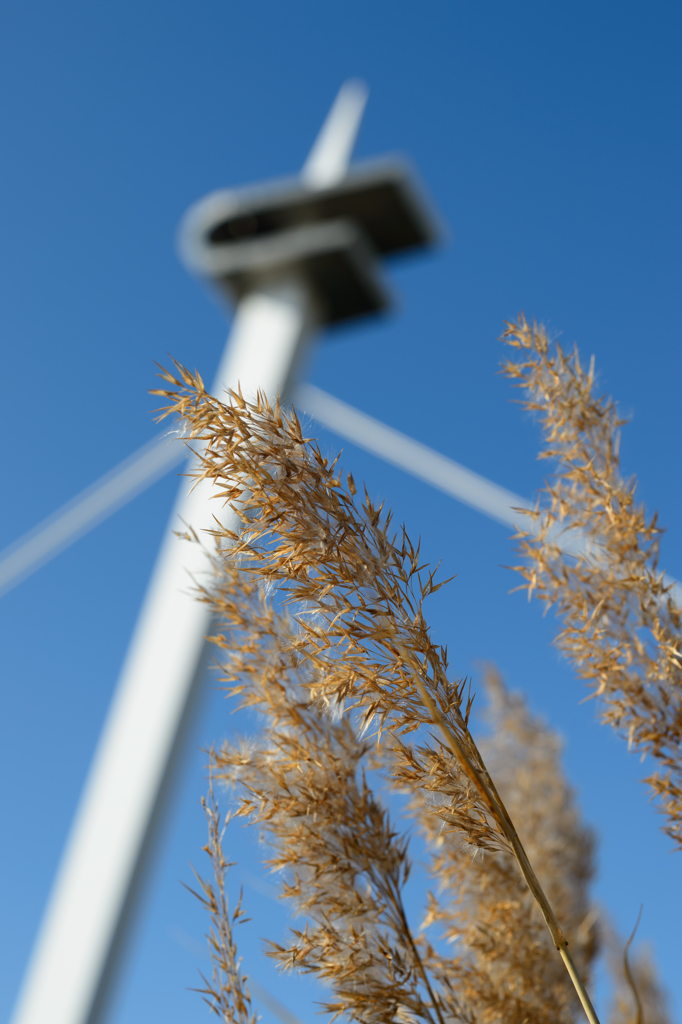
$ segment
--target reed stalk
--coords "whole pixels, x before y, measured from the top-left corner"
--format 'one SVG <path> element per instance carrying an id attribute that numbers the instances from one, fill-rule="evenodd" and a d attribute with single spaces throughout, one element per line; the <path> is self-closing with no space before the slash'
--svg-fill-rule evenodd
<path id="1" fill-rule="evenodd" d="M 458 760 L 464 772 L 477 789 L 510 845 L 528 888 L 540 909 L 554 944 L 561 957 L 590 1024 L 600 1024 L 587 991 L 568 949 L 568 943 L 558 923 L 555 915 L 529 860 L 509 814 L 494 785 L 472 737 L 470 741 L 481 767 L 477 767 L 464 749 L 455 732 L 444 718 L 420 679 L 416 676 L 415 681 L 424 702 L 432 717 L 433 723 L 439 726 L 452 752 Z"/>

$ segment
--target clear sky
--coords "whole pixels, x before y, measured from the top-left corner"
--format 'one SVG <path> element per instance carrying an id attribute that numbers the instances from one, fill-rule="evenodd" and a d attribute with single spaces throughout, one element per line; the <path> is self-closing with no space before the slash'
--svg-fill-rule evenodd
<path id="1" fill-rule="evenodd" d="M 512 390 L 498 372 L 503 321 L 523 309 L 595 359 L 601 383 L 632 419 L 621 444 L 625 471 L 639 475 L 641 495 L 667 526 L 662 565 L 682 577 L 679 457 L 680 349 L 680 4 L 669 2 L 453 0 L 251 0 L 5 2 L 0 11 L 1 142 L 0 328 L 3 376 L 0 546 L 5 546 L 153 435 L 154 361 L 174 356 L 211 378 L 228 328 L 226 313 L 180 266 L 173 247 L 177 222 L 189 204 L 212 189 L 297 171 L 342 80 L 359 74 L 372 91 L 357 150 L 359 157 L 399 150 L 412 157 L 448 229 L 440 251 L 396 264 L 390 272 L 400 305 L 390 317 L 336 331 L 316 344 L 307 379 L 522 495 L 532 496 L 543 480 L 536 425 L 511 402 Z M 0 933 L 0 1014 L 10 1010 L 178 484 L 172 474 L 1 600 L 0 819 L 3 825 Z M 566 737 L 565 766 L 601 839 L 596 894 L 626 933 L 644 903 L 640 937 L 652 942 L 667 985 L 682 1009 L 679 922 L 682 912 L 682 858 L 671 851 L 639 778 L 647 770 L 613 733 L 596 723 L 596 709 L 551 646 L 556 622 L 512 589 L 513 546 L 505 529 L 346 444 L 342 462 L 422 538 L 426 555 L 458 578 L 434 600 L 432 622 L 461 675 L 489 658 Z M 158 1020 L 171 1024 L 208 1020 L 208 1011 L 192 992 L 203 961 L 203 917 L 179 881 L 191 882 L 190 862 L 201 865 L 204 748 L 236 727 L 212 681 L 177 782 L 112 1012 L 114 1024 Z M 259 952 L 258 935 L 286 927 L 286 914 L 269 898 L 256 862 L 257 848 L 235 829 L 232 846 L 254 922 L 244 928 L 245 967 L 312 1023 L 306 986 L 278 980 Z M 330 452 L 341 445 L 331 434 L 320 434 Z"/>

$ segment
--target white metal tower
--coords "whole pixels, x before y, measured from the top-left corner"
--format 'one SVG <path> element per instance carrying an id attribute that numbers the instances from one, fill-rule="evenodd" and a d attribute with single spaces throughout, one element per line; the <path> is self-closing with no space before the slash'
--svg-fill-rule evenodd
<path id="1" fill-rule="evenodd" d="M 199 534 L 210 527 L 217 508 L 209 502 L 211 487 L 207 482 L 191 490 L 187 480 L 181 486 L 67 844 L 15 1012 L 12 1024 L 95 1024 L 104 1006 L 141 866 L 157 820 L 161 797 L 192 698 L 202 673 L 206 634 L 210 631 L 210 610 L 192 597 L 192 580 L 200 580 L 208 568 L 201 546 L 182 541 L 175 532 L 185 524 Z M 232 331 L 212 389 L 219 396 L 239 385 L 247 397 L 262 389 L 270 399 L 290 394 L 303 353 L 313 332 L 325 325 L 380 311 L 389 304 L 378 258 L 384 255 L 428 245 L 436 238 L 434 223 L 406 165 L 394 160 L 348 166 L 366 99 L 364 85 L 350 81 L 341 89 L 299 178 L 270 185 L 213 193 L 190 210 L 181 230 L 181 250 L 188 266 L 238 303 Z"/>

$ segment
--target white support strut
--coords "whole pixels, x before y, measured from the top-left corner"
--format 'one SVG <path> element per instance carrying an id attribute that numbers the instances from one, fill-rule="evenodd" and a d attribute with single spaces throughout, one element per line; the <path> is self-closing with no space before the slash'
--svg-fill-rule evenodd
<path id="1" fill-rule="evenodd" d="M 92 1024 L 101 1010 L 122 924 L 153 823 L 157 806 L 202 660 L 202 651 L 211 622 L 211 610 L 192 594 L 193 580 L 201 581 L 209 566 L 204 549 L 175 535 L 186 523 L 198 534 L 210 528 L 217 514 L 228 527 L 236 514 L 209 500 L 212 485 L 205 481 L 192 489 L 192 480 L 184 480 L 171 518 L 70 836 L 15 1013 L 13 1024 Z M 247 398 L 261 389 L 271 401 L 288 389 L 299 357 L 313 326 L 312 307 L 306 287 L 293 277 L 249 293 L 239 305 L 230 339 L 212 390 L 217 397 L 239 385 Z"/>

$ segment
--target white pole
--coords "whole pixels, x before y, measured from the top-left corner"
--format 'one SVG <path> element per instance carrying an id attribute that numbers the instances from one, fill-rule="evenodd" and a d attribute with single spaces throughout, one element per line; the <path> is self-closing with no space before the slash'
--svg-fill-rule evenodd
<path id="1" fill-rule="evenodd" d="M 210 527 L 216 514 L 228 525 L 234 514 L 209 499 L 212 485 L 204 482 L 190 491 L 191 481 L 186 479 L 181 487 L 91 771 L 84 791 L 14 1016 L 15 1024 L 93 1024 L 102 1008 L 119 936 L 181 726 L 202 664 L 202 648 L 212 620 L 209 608 L 192 595 L 193 578 L 200 581 L 209 568 L 203 549 L 174 535 L 186 522 L 199 534 Z M 246 397 L 253 397 L 259 388 L 272 400 L 285 393 L 313 324 L 312 305 L 304 285 L 292 277 L 246 295 L 238 308 L 231 337 L 212 390 L 218 397 L 239 383 Z"/>

